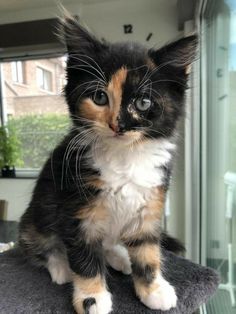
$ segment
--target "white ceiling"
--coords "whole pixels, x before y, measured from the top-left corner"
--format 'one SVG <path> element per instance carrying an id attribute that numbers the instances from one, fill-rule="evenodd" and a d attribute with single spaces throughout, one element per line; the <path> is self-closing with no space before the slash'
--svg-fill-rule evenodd
<path id="1" fill-rule="evenodd" d="M 56 6 L 59 2 L 60 1 L 54 0 L 4 0 L 0 0 L 0 15 L 3 13 L 14 11 L 21 11 L 25 9 L 34 9 L 46 7 L 51 7 Z M 89 4 L 94 3 L 98 3 L 110 1 L 119 1 L 117 0 L 61 0 L 60 2 L 62 5 L 77 4 L 81 3 L 85 4 L 85 3 Z"/>

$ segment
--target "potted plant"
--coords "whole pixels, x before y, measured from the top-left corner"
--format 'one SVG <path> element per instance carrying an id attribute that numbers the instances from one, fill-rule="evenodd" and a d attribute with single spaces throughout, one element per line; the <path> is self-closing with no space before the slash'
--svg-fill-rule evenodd
<path id="1" fill-rule="evenodd" d="M 20 143 L 16 135 L 14 128 L 8 129 L 7 126 L 1 126 L 0 129 L 0 167 L 2 175 L 2 177 L 15 177 L 15 167 L 16 165 L 20 165 L 22 162 L 20 158 Z"/>

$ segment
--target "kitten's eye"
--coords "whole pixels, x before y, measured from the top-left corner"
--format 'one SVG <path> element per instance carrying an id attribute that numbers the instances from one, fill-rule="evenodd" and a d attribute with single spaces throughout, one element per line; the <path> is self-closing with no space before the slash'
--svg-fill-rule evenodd
<path id="1" fill-rule="evenodd" d="M 138 98 L 137 100 L 136 98 L 135 104 L 136 108 L 141 111 L 145 111 L 149 109 L 152 104 L 152 101 L 150 99 L 146 98 Z"/>
<path id="2" fill-rule="evenodd" d="M 96 104 L 100 106 L 104 106 L 104 105 L 108 104 L 108 98 L 107 94 L 103 91 L 101 90 L 99 90 L 95 92 L 93 96 L 93 100 Z"/>

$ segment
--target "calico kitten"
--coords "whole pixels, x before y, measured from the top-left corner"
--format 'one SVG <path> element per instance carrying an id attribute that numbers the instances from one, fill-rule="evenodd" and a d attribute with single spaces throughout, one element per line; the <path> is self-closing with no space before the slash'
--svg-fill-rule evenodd
<path id="1" fill-rule="evenodd" d="M 144 46 L 134 43 L 110 43 L 100 41 L 82 27 L 72 17 L 66 17 L 64 25 L 64 37 L 68 49 L 66 97 L 73 126 L 69 133 L 53 152 L 42 170 L 34 190 L 31 202 L 20 222 L 19 243 L 28 258 L 38 265 L 42 265 L 47 268 L 54 282 L 61 284 L 69 281 L 73 282 L 73 304 L 77 313 L 88 313 L 107 314 L 112 310 L 112 297 L 106 286 L 105 276 L 107 264 L 126 274 L 132 273 L 137 296 L 148 308 L 166 310 L 176 306 L 177 299 L 174 288 L 162 277 L 160 248 L 161 238 L 160 223 L 170 176 L 172 161 L 176 147 L 177 123 L 183 111 L 185 92 L 187 85 L 187 67 L 193 62 L 197 41 L 196 36 L 187 37 L 157 50 L 153 49 L 148 50 Z"/>

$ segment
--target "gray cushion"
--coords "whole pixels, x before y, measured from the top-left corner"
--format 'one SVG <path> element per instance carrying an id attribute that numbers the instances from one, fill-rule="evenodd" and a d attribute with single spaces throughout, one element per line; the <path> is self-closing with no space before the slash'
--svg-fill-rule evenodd
<path id="1" fill-rule="evenodd" d="M 26 262 L 18 250 L 16 249 L 0 254 L 0 314 L 34 314 L 38 313 L 69 314 L 74 313 L 71 303 L 72 286 L 68 284 L 60 286 L 53 284 L 47 271 L 43 269 L 38 269 Z M 163 251 L 165 269 L 164 276 L 175 287 L 178 298 L 178 307 L 167 312 L 155 311 L 150 310 L 143 305 L 136 297 L 134 291 L 131 277 L 123 275 L 109 268 L 107 276 L 108 285 L 113 295 L 113 314 L 137 313 L 158 314 L 162 313 L 169 314 L 188 314 L 192 313 L 202 304 L 207 301 L 212 294 L 216 291 L 219 281 L 218 275 L 211 269 L 197 265 L 183 258 L 178 257 L 171 253 Z"/>

